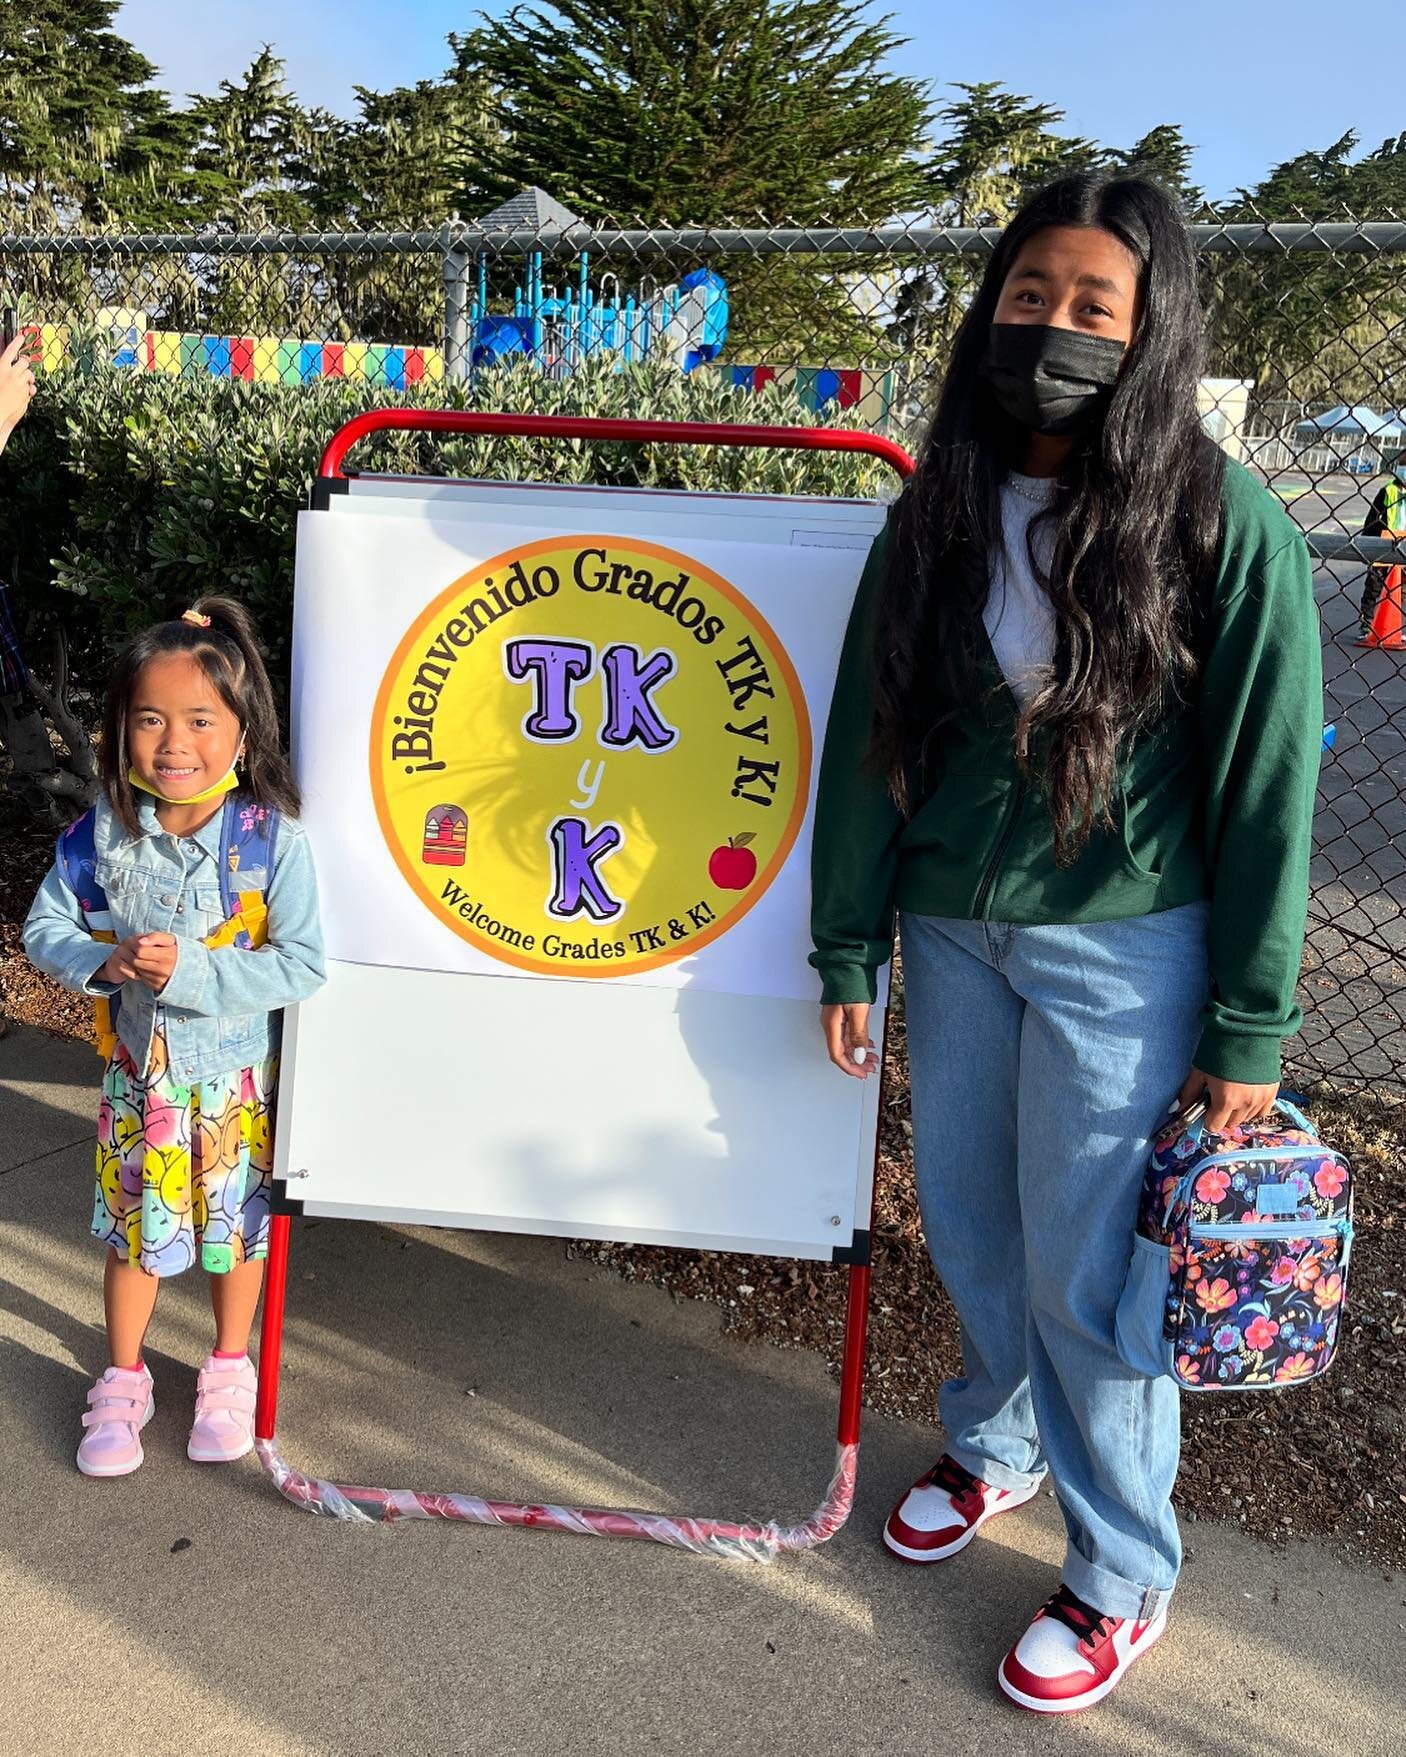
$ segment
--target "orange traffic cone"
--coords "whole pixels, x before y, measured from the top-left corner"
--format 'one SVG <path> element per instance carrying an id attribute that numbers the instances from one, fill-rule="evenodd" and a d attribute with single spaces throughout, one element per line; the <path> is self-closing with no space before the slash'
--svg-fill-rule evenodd
<path id="1" fill-rule="evenodd" d="M 1402 601 L 1403 569 L 1402 565 L 1394 565 L 1388 570 L 1383 589 L 1375 609 L 1371 627 L 1356 644 L 1363 647 L 1397 651 L 1406 650 L 1406 637 L 1403 633 L 1403 608 Z"/>

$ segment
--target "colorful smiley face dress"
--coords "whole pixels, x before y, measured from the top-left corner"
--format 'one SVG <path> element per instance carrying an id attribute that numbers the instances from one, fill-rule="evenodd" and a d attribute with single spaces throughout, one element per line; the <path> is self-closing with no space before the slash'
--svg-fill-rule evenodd
<path id="1" fill-rule="evenodd" d="M 159 1010 L 148 1071 L 139 1073 L 126 1046 L 119 1040 L 104 1073 L 98 1122 L 97 1185 L 92 1232 L 103 1243 L 149 1273 L 166 1278 L 198 1264 L 213 1273 L 226 1272 L 245 1261 L 266 1257 L 272 1170 L 272 1110 L 277 1078 L 277 1057 L 191 1085 L 181 1085 L 171 1076 L 163 1021 Z"/>

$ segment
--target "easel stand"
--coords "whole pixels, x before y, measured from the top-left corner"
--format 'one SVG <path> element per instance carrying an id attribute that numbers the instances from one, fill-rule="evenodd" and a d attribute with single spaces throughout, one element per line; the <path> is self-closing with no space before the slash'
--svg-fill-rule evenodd
<path id="1" fill-rule="evenodd" d="M 290 1238 L 290 1215 L 277 1212 L 272 1219 L 261 1331 L 255 1428 L 257 1456 L 284 1497 L 311 1512 L 362 1524 L 406 1519 L 437 1519 L 489 1526 L 526 1527 L 644 1540 L 731 1559 L 770 1561 L 781 1552 L 811 1549 L 829 1540 L 845 1524 L 853 1503 L 860 1428 L 870 1276 L 869 1261 L 850 1263 L 834 1470 L 822 1502 L 806 1520 L 789 1525 L 497 1501 L 469 1495 L 386 1489 L 330 1482 L 294 1471 L 281 1453 L 276 1428 Z M 388 429 L 413 429 L 460 434 L 734 446 L 871 454 L 907 477 L 914 462 L 895 442 L 865 432 L 427 410 L 377 409 L 357 417 L 340 430 L 325 450 L 319 473 L 320 492 L 345 479 L 342 464 L 352 444 L 372 433 Z"/>

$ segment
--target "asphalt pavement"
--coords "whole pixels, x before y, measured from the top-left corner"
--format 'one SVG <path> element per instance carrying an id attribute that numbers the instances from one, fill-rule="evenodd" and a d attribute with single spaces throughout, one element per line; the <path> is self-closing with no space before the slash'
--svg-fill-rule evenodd
<path id="1" fill-rule="evenodd" d="M 883 1757 L 1185 1754 L 1189 1757 L 1395 1757 L 1406 1752 L 1406 1582 L 1309 1541 L 1264 1547 L 1230 1526 L 1188 1525 L 1189 1560 L 1165 1639 L 1103 1707 L 1068 1722 L 1040 1721 L 1005 1703 L 993 1685 L 999 1657 L 1055 1583 L 1063 1534 L 1048 1496 L 995 1522 L 964 1556 L 934 1569 L 903 1567 L 876 1540 L 887 1507 L 941 1446 L 933 1430 L 867 1414 L 855 1515 L 822 1550 L 764 1565 L 704 1560 L 652 1546 L 558 1534 L 425 1525 L 351 1527 L 315 1518 L 282 1501 L 252 1458 L 230 1467 L 193 1466 L 183 1456 L 197 1364 L 209 1343 L 205 1290 L 193 1274 L 164 1288 L 148 1348 L 158 1398 L 141 1472 L 123 1481 L 87 1482 L 72 1463 L 84 1390 L 103 1363 L 99 1251 L 88 1237 L 97 1064 L 88 1048 L 13 1026 L 0 1049 L 0 1757 L 207 1757 L 537 1757 L 675 1757 Z M 724 1338 L 716 1312 L 567 1259 L 559 1242 L 329 1221 L 295 1223 L 280 1439 L 292 1463 L 343 1480 L 680 1512 L 795 1519 L 816 1505 L 829 1471 L 837 1389 L 816 1357 Z"/>

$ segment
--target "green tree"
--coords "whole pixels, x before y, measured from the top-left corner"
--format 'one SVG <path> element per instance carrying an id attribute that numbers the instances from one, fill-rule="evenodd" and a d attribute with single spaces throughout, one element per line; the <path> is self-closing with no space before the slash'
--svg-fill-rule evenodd
<path id="1" fill-rule="evenodd" d="M 319 225 L 357 229 L 432 229 L 442 224 L 463 197 L 460 167 L 467 154 L 487 151 L 498 136 L 484 79 L 456 67 L 440 78 L 382 92 L 356 87 L 358 115 L 351 122 L 335 122 L 317 133 L 311 158 L 314 215 Z M 379 258 L 335 257 L 326 264 L 333 295 L 352 333 L 405 340 L 437 341 L 443 326 L 443 289 L 440 257 L 428 253 L 418 257 Z"/>
<path id="2" fill-rule="evenodd" d="M 1346 401 L 1391 408 L 1406 404 L 1406 305 L 1396 260 L 1365 253 L 1320 255 L 1258 253 L 1239 259 L 1208 255 L 1202 262 L 1214 367 L 1225 375 L 1254 379 L 1259 397 L 1311 404 Z M 1406 135 L 1389 138 L 1371 153 L 1358 157 L 1358 136 L 1350 131 L 1323 150 L 1302 153 L 1272 169 L 1255 187 L 1241 190 L 1224 217 L 1233 221 L 1335 221 L 1384 218 L 1406 211 Z"/>
<path id="3" fill-rule="evenodd" d="M 528 5 L 451 42 L 461 71 L 485 74 L 495 89 L 507 146 L 466 159 L 466 183 L 499 199 L 535 182 L 588 218 L 612 216 L 701 225 L 757 218 L 767 223 L 880 219 L 913 206 L 922 192 L 916 159 L 929 110 L 921 84 L 884 71 L 883 62 L 901 43 L 884 20 L 868 21 L 866 4 L 842 0 L 635 0 L 623 10 L 612 0 L 557 0 L 553 17 Z"/>
<path id="4" fill-rule="evenodd" d="M 1177 124 L 1163 124 L 1151 130 L 1128 149 L 1109 149 L 1102 160 L 1108 169 L 1120 172 L 1151 174 L 1180 198 L 1187 211 L 1193 213 L 1204 205 L 1204 192 L 1190 179 L 1194 149 L 1186 140 Z"/>
<path id="5" fill-rule="evenodd" d="M 1348 216 L 1366 178 L 1353 160 L 1360 138 L 1350 130 L 1324 150 L 1304 152 L 1274 168 L 1258 185 L 1237 191 L 1237 217 L 1275 219 L 1309 219 Z M 1388 140 L 1379 151 L 1379 156 L 1391 156 L 1395 143 Z"/>
<path id="6" fill-rule="evenodd" d="M 23 233 L 97 226 L 145 228 L 163 226 L 174 214 L 190 138 L 188 123 L 151 82 L 155 67 L 111 28 L 116 0 L 5 0 L 0 6 L 0 229 Z M 122 304 L 144 278 L 140 268 L 118 261 L 105 272 L 102 294 L 96 293 L 87 263 L 77 255 L 13 255 L 3 264 L 6 299 L 18 299 L 28 314 L 68 321 L 75 313 L 88 316 L 97 304 Z"/>
<path id="7" fill-rule="evenodd" d="M 191 217 L 253 229 L 262 226 L 291 230 L 311 223 L 313 187 L 307 159 L 314 146 L 315 124 L 287 88 L 284 63 L 266 44 L 239 81 L 221 80 L 217 94 L 195 96 L 188 114 L 197 133 L 190 159 L 189 192 Z"/>
<path id="8" fill-rule="evenodd" d="M 196 131 L 189 112 L 172 108 L 167 93 L 153 87 L 131 92 L 123 132 L 104 169 L 102 180 L 89 194 L 84 204 L 84 219 L 111 229 L 158 231 L 178 228 L 185 220 L 188 198 L 189 161 Z"/>
<path id="9" fill-rule="evenodd" d="M 1055 130 L 1064 112 L 991 82 L 956 84 L 960 96 L 942 107 L 938 114 L 948 130 L 934 148 L 927 170 L 930 199 L 941 223 L 958 227 L 1003 226 L 1028 193 L 1057 173 L 1096 161 L 1099 149 L 1081 138 L 1060 136 Z"/>
<path id="10" fill-rule="evenodd" d="M 311 230 L 315 224 L 315 202 L 326 140 L 342 126 L 326 112 L 305 112 L 287 86 L 283 61 L 266 44 L 238 80 L 222 80 L 216 93 L 194 95 L 188 113 L 193 140 L 183 194 L 184 223 L 224 231 Z M 197 321 L 222 332 L 297 334 L 320 321 L 324 302 L 318 262 L 303 262 L 291 256 L 215 257 L 205 264 L 171 266 L 161 317 L 167 325 L 184 328 Z"/>
<path id="11" fill-rule="evenodd" d="M 181 140 L 164 95 L 151 87 L 155 66 L 111 28 L 118 0 L 8 0 L 0 9 L 0 220 L 17 230 L 42 230 L 50 226 L 125 217 L 112 196 L 127 182 L 153 181 L 158 162 L 167 163 Z"/>
<path id="12" fill-rule="evenodd" d="M 465 186 L 461 168 L 470 158 L 489 159 L 502 150 L 503 138 L 494 119 L 495 104 L 485 77 L 458 64 L 440 78 L 381 92 L 359 85 L 355 90 L 359 115 L 344 130 L 338 145 L 345 202 L 339 215 L 365 225 L 438 226 L 453 210 L 480 211 L 488 191 Z"/>

